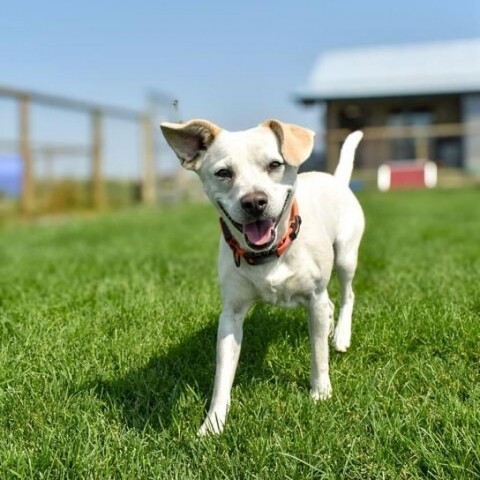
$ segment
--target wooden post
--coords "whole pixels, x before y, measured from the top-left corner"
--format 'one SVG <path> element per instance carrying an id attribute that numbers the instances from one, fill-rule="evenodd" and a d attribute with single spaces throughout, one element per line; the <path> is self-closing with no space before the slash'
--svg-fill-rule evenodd
<path id="1" fill-rule="evenodd" d="M 144 115 L 141 120 L 143 143 L 143 159 L 141 177 L 141 190 L 142 202 L 145 204 L 150 205 L 154 203 L 156 198 L 156 179 L 154 151 L 154 144 L 151 119 L 149 115 Z"/>
<path id="2" fill-rule="evenodd" d="M 33 161 L 30 140 L 30 98 L 26 95 L 22 95 L 19 100 L 19 149 L 23 165 L 22 172 L 21 212 L 27 214 L 33 213 L 34 208 L 34 184 Z"/>
<path id="3" fill-rule="evenodd" d="M 326 137 L 327 138 L 326 147 L 327 145 L 326 154 L 326 171 L 330 173 L 334 172 L 339 159 L 340 151 L 340 145 L 338 140 L 328 131 Z"/>
<path id="4" fill-rule="evenodd" d="M 323 114 L 326 118 L 325 143 L 326 148 L 325 155 L 325 172 L 333 173 L 338 163 L 340 148 L 340 138 L 343 138 L 335 135 L 335 130 L 338 128 L 339 110 L 338 104 L 332 101 L 328 101 L 325 105 L 325 110 Z"/>
<path id="5" fill-rule="evenodd" d="M 416 160 L 420 160 L 425 161 L 429 160 L 429 139 L 427 136 L 419 135 L 415 137 L 415 152 Z"/>
<path id="6" fill-rule="evenodd" d="M 103 140 L 102 135 L 102 111 L 97 109 L 92 112 L 92 145 L 91 168 L 91 182 L 93 206 L 96 209 L 101 209 L 104 205 L 105 201 L 104 196 L 104 185 L 102 175 Z"/>

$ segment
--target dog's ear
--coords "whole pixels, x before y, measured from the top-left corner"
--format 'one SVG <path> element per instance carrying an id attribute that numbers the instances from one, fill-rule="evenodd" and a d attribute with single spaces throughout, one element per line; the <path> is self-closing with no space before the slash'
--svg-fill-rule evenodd
<path id="1" fill-rule="evenodd" d="M 164 136 L 170 146 L 181 161 L 183 167 L 187 169 L 194 170 L 198 168 L 198 161 L 201 154 L 207 150 L 221 130 L 221 128 L 206 120 L 196 120 L 191 120 L 186 123 L 175 123 L 163 122 L 160 126 Z"/>
<path id="2" fill-rule="evenodd" d="M 270 128 L 274 133 L 279 141 L 280 151 L 285 161 L 291 165 L 297 167 L 309 157 L 312 151 L 314 143 L 314 137 L 315 133 L 312 130 L 292 124 L 284 123 L 274 119 L 269 119 L 260 125 Z"/>

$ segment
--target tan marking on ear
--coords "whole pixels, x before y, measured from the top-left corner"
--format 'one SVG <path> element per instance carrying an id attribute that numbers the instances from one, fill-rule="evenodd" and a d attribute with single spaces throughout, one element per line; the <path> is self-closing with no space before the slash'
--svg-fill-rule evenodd
<path id="1" fill-rule="evenodd" d="M 309 157 L 312 151 L 314 143 L 314 137 L 315 133 L 312 130 L 292 124 L 284 123 L 274 119 L 269 119 L 260 125 L 271 129 L 278 139 L 281 153 L 286 162 L 293 166 L 297 167 Z"/>
<path id="2" fill-rule="evenodd" d="M 166 140 L 177 156 L 181 161 L 183 168 L 194 170 L 198 168 L 198 161 L 201 153 L 207 150 L 213 142 L 218 134 L 222 130 L 218 126 L 206 120 L 198 119 L 194 119 L 184 123 L 177 123 L 163 122 L 160 126 Z"/>

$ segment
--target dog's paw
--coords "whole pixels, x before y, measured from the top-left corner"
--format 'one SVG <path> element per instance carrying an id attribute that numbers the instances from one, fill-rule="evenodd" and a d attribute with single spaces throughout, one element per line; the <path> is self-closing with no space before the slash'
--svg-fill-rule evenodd
<path id="1" fill-rule="evenodd" d="M 336 351 L 341 352 L 346 352 L 350 346 L 350 335 L 345 334 L 342 332 L 335 331 L 335 333 L 333 337 L 333 345 Z"/>
<path id="2" fill-rule="evenodd" d="M 333 345 L 336 351 L 339 352 L 345 353 L 348 349 L 350 346 L 350 339 L 346 338 L 343 336 L 335 334 L 333 338 Z"/>
<path id="3" fill-rule="evenodd" d="M 327 400 L 332 397 L 332 387 L 329 378 L 328 378 L 318 383 L 320 384 L 311 388 L 310 393 L 311 398 L 315 401 L 323 401 Z"/>
<path id="4" fill-rule="evenodd" d="M 203 437 L 210 435 L 218 435 L 222 433 L 224 428 L 224 421 L 220 421 L 217 417 L 212 418 L 208 416 L 206 418 L 197 432 L 198 436 Z"/>

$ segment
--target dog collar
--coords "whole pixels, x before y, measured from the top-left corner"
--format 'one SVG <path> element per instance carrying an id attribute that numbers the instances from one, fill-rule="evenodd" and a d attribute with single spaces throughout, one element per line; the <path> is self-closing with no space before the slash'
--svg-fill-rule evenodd
<path id="1" fill-rule="evenodd" d="M 286 233 L 278 244 L 265 252 L 254 252 L 243 249 L 239 244 L 230 231 L 226 223 L 221 217 L 219 219 L 223 235 L 226 242 L 232 251 L 235 264 L 239 268 L 242 257 L 250 265 L 258 265 L 270 262 L 276 259 L 282 255 L 293 241 L 297 238 L 301 223 L 301 218 L 298 214 L 298 206 L 295 198 L 292 203 L 289 226 Z"/>

